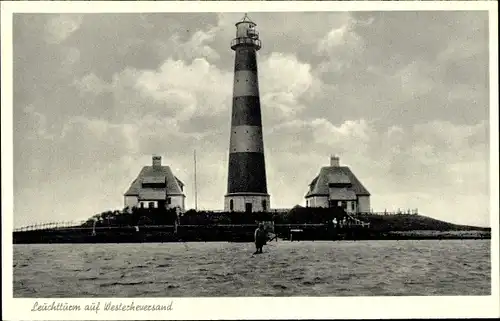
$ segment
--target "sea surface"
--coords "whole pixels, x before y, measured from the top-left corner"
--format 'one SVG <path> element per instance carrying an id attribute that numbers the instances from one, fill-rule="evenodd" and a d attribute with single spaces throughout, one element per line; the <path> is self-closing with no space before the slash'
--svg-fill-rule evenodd
<path id="1" fill-rule="evenodd" d="M 253 255 L 254 247 L 252 243 L 204 243 L 122 244 L 70 244 L 14 245 L 14 297 L 64 298 L 127 297 L 285 296 L 405 296 L 428 295 L 489 295 L 491 291 L 490 280 L 490 240 L 408 240 L 400 241 L 302 242 L 274 241 L 265 246 L 263 254 Z"/>

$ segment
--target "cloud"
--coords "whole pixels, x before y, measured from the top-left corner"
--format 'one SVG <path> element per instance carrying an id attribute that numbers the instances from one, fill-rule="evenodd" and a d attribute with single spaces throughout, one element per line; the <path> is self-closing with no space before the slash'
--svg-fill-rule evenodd
<path id="1" fill-rule="evenodd" d="M 47 24 L 45 26 L 45 39 L 48 43 L 55 44 L 59 44 L 66 40 L 69 36 L 79 28 L 82 22 L 83 16 L 78 14 L 64 14 L 62 15 L 58 15 L 48 20 Z"/>
<path id="2" fill-rule="evenodd" d="M 83 144 L 85 144 L 86 139 L 90 138 L 91 142 L 86 148 L 93 148 L 96 144 L 96 142 L 106 143 L 106 144 L 118 146 L 128 153 L 132 154 L 137 151 L 136 137 L 138 137 L 138 126 L 135 124 L 113 124 L 101 119 L 89 119 L 85 117 L 75 117 L 70 119 L 68 123 L 65 124 L 61 135 L 61 139 L 71 141 L 75 140 L 79 141 Z M 122 153 L 114 153 L 108 148 L 98 148 L 99 150 L 111 152 L 118 155 Z M 77 136 L 67 139 L 73 135 Z M 113 159 L 113 154 L 109 156 Z"/>
<path id="3" fill-rule="evenodd" d="M 434 83 L 433 79 L 428 76 L 429 72 L 429 66 L 424 64 L 414 62 L 410 64 L 399 70 L 396 74 L 392 76 L 395 82 L 399 83 L 402 91 L 404 93 L 407 95 L 408 99 L 414 99 L 416 96 L 428 93 L 434 87 Z"/>
<path id="4" fill-rule="evenodd" d="M 165 56 L 170 56 L 176 59 L 189 61 L 202 58 L 210 62 L 214 62 L 220 59 L 220 55 L 212 46 L 217 34 L 219 30 L 219 26 L 208 26 L 207 29 L 194 31 L 187 40 L 186 38 L 177 33 L 176 33 L 167 40 L 161 39 L 156 40 L 155 44 L 159 49 L 160 53 Z"/>
<path id="5" fill-rule="evenodd" d="M 143 71 L 137 76 L 135 86 L 143 95 L 151 97 L 156 100 L 165 102 L 166 106 L 175 110 L 176 117 L 180 120 L 185 120 L 195 115 L 200 116 L 205 116 L 216 115 L 228 110 L 230 99 L 232 75 L 231 73 L 221 71 L 203 58 L 197 58 L 189 65 L 182 61 L 176 61 L 168 59 L 157 71 Z"/>
<path id="6" fill-rule="evenodd" d="M 352 49 L 357 47 L 360 45 L 361 41 L 360 37 L 353 31 L 352 26 L 353 23 L 352 20 L 348 20 L 345 24 L 337 28 L 334 28 L 329 31 L 324 38 L 319 41 L 317 47 L 318 52 L 322 53 L 331 54 L 338 50 L 338 49 L 346 46 Z"/>
<path id="7" fill-rule="evenodd" d="M 323 38 L 318 41 L 315 49 L 317 53 L 326 57 L 325 61 L 320 64 L 318 69 L 322 73 L 337 72 L 343 69 L 350 67 L 357 62 L 357 58 L 361 56 L 364 49 L 364 43 L 362 38 L 356 33 L 355 26 L 358 24 L 362 24 L 363 26 L 371 24 L 371 21 L 365 21 L 359 22 L 354 18 L 349 16 L 344 20 L 342 25 L 332 28 Z"/>
<path id="8" fill-rule="evenodd" d="M 90 93 L 95 95 L 99 95 L 110 90 L 110 85 L 98 77 L 93 73 L 89 73 L 80 79 L 76 79 L 73 83 L 81 92 L 82 94 L 86 94 Z"/>
<path id="9" fill-rule="evenodd" d="M 209 43 L 213 41 L 216 33 L 216 29 L 212 28 L 206 32 L 201 30 L 196 31 L 193 35 L 190 40 L 184 43 L 179 43 L 178 38 L 174 38 L 174 42 L 178 43 L 178 49 L 185 57 L 190 58 L 194 58 L 203 57 L 209 60 L 216 60 L 220 58 L 219 54 L 212 48 L 205 43 Z"/>
<path id="10" fill-rule="evenodd" d="M 47 118 L 43 113 L 37 112 L 35 107 L 32 103 L 23 109 L 24 114 L 26 115 L 27 121 L 23 123 L 24 131 L 29 134 L 25 137 L 28 139 L 36 139 L 40 138 L 45 139 L 50 139 L 55 138 L 53 134 L 49 133 Z"/>
<path id="11" fill-rule="evenodd" d="M 71 75 L 73 74 L 75 70 L 75 66 L 79 61 L 81 56 L 80 52 L 77 48 L 61 46 L 59 49 L 60 54 L 62 57 L 60 68 L 61 73 L 63 73 L 67 75 Z"/>
<path id="12" fill-rule="evenodd" d="M 311 89 L 314 81 L 310 65 L 299 61 L 294 55 L 277 53 L 272 53 L 261 63 L 260 72 L 260 89 L 262 105 L 266 112 L 268 118 L 272 118 L 274 122 L 287 118 L 292 118 L 305 107 L 300 101 L 300 98 Z"/>

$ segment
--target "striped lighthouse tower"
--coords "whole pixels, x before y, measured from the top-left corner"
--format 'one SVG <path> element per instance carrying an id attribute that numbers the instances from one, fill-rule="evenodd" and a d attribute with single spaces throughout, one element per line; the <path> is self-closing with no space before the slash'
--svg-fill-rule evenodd
<path id="1" fill-rule="evenodd" d="M 269 211 L 270 197 L 267 192 L 267 188 L 261 116 L 256 55 L 261 46 L 258 33 L 255 29 L 256 24 L 245 14 L 244 18 L 236 24 L 236 38 L 232 40 L 231 47 L 235 52 L 235 59 L 233 93 L 231 129 L 230 138 L 227 194 L 225 196 L 225 211 L 234 212 L 252 212 Z"/>

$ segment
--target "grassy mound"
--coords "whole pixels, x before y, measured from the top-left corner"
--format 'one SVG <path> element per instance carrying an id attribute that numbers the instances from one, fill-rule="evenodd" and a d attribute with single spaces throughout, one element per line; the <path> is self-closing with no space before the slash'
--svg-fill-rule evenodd
<path id="1" fill-rule="evenodd" d="M 392 231 L 412 231 L 423 230 L 446 231 L 490 231 L 490 228 L 461 225 L 451 223 L 435 219 L 425 216 L 413 214 L 395 214 L 391 215 L 369 214 L 356 215 L 357 218 L 366 222 L 370 222 L 370 226 L 373 231 L 387 232 Z"/>

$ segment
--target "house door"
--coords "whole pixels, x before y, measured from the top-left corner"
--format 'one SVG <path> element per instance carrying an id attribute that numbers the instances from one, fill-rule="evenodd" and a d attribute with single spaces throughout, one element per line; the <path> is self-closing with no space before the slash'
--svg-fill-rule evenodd
<path id="1" fill-rule="evenodd" d="M 252 203 L 245 203 L 245 210 L 247 213 L 251 213 L 252 211 Z"/>

